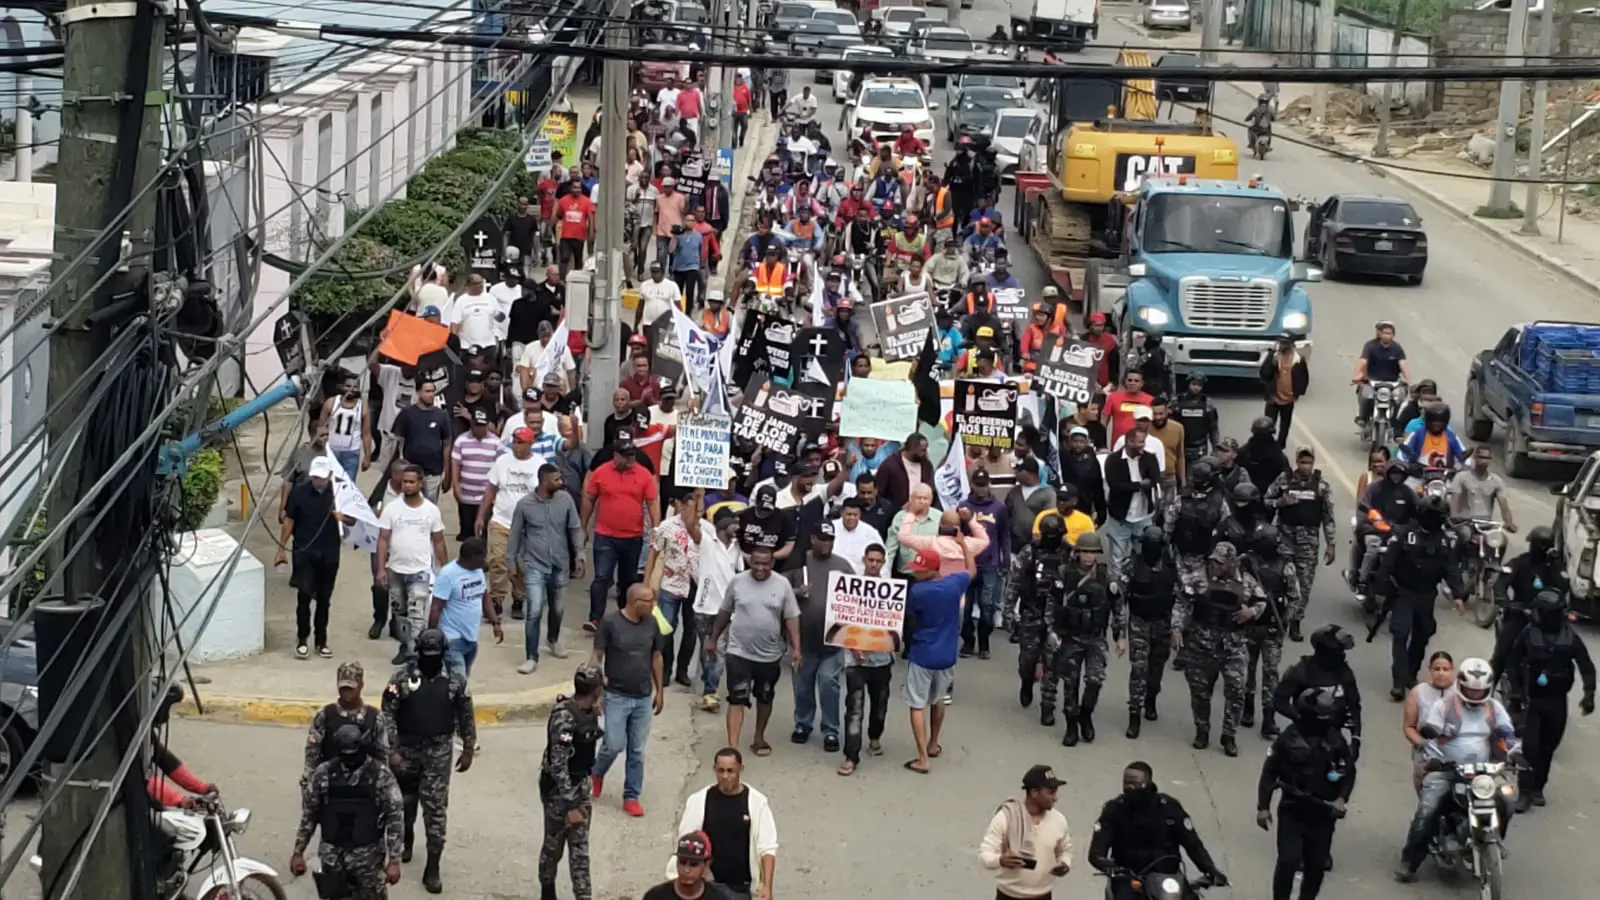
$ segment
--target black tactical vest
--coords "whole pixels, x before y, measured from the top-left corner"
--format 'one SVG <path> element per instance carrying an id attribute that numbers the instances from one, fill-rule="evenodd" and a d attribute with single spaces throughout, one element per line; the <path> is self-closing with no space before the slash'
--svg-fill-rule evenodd
<path id="1" fill-rule="evenodd" d="M 346 724 L 357 724 L 362 734 L 362 746 L 373 759 L 386 763 L 383 757 L 376 738 L 377 710 L 370 706 L 365 706 L 359 720 L 353 723 L 344 716 L 338 704 L 328 704 L 323 711 L 323 732 L 320 736 L 321 762 L 329 762 L 335 759 L 337 755 L 331 742 L 332 732 Z"/>
<path id="2" fill-rule="evenodd" d="M 1319 469 L 1304 483 L 1293 477 L 1287 480 L 1283 493 L 1286 502 L 1277 508 L 1277 520 L 1280 526 L 1295 528 L 1312 529 L 1320 528 L 1324 515 L 1324 505 L 1319 487 L 1322 479 Z"/>
<path id="3" fill-rule="evenodd" d="M 451 678 L 444 673 L 432 678 L 423 678 L 420 685 L 399 701 L 396 726 L 398 733 L 407 737 L 418 738 L 428 738 L 449 735 L 455 730 L 455 705 L 450 694 Z"/>
<path id="4" fill-rule="evenodd" d="M 1236 579 L 1222 580 L 1210 579 L 1206 590 L 1193 600 L 1193 620 L 1198 624 L 1220 628 L 1236 628 L 1231 617 L 1246 604 L 1246 594 L 1244 584 Z"/>
<path id="5" fill-rule="evenodd" d="M 1548 695 L 1565 695 L 1574 684 L 1574 635 L 1570 626 L 1564 625 L 1554 636 L 1535 625 L 1530 625 L 1524 630 L 1527 655 L 1525 660 L 1527 684 L 1530 692 Z M 1541 677 L 1545 680 L 1543 684 L 1538 684 Z"/>
<path id="6" fill-rule="evenodd" d="M 1145 619 L 1164 619 L 1170 617 L 1178 586 L 1178 575 L 1175 567 L 1167 559 L 1153 564 L 1136 553 L 1130 561 L 1129 580 L 1127 587 L 1127 599 L 1130 614 Z"/>
<path id="7" fill-rule="evenodd" d="M 1212 549 L 1214 532 L 1223 518 L 1224 510 L 1220 495 L 1215 490 L 1205 496 L 1191 495 L 1184 497 L 1180 504 L 1173 536 L 1174 547 L 1182 556 L 1206 555 Z"/>
<path id="8" fill-rule="evenodd" d="M 377 844 L 381 838 L 377 798 L 376 767 L 368 760 L 363 764 L 354 782 L 341 783 L 339 779 L 346 775 L 342 771 L 334 773 L 320 810 L 320 825 L 322 840 L 333 846 L 343 849 L 355 849 Z"/>

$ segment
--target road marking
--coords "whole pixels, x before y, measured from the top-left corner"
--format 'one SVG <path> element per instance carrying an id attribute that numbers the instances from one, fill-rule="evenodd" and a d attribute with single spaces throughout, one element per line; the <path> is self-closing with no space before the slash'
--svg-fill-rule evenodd
<path id="1" fill-rule="evenodd" d="M 1311 448 L 1322 465 L 1324 471 L 1329 474 L 1354 497 L 1356 493 L 1357 480 L 1351 478 L 1338 460 L 1317 438 L 1309 429 L 1296 421 L 1291 427 L 1291 432 L 1299 434 Z"/>

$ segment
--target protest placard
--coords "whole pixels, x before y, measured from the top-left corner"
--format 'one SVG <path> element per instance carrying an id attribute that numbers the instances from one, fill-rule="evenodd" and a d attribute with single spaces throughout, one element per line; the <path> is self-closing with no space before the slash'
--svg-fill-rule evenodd
<path id="1" fill-rule="evenodd" d="M 896 653 L 901 647 L 908 592 L 907 583 L 898 580 L 835 572 L 829 572 L 824 627 L 826 645 L 865 652 Z"/>
<path id="2" fill-rule="evenodd" d="M 1075 404 L 1090 403 L 1095 393 L 1095 382 L 1103 351 L 1099 348 L 1075 339 L 1048 333 L 1037 356 L 1038 366 L 1034 381 L 1045 394 Z"/>
<path id="3" fill-rule="evenodd" d="M 727 488 L 729 474 L 729 438 L 733 421 L 725 415 L 686 414 L 680 416 L 675 438 L 675 463 L 673 471 L 674 482 L 678 487 L 720 490 Z"/>
<path id="4" fill-rule="evenodd" d="M 846 346 L 843 334 L 838 328 L 809 327 L 800 329 L 794 334 L 791 356 L 794 366 L 794 376 L 797 381 L 816 381 L 832 386 L 844 383 L 846 372 Z"/>
<path id="5" fill-rule="evenodd" d="M 839 435 L 843 437 L 872 438 L 889 441 L 902 441 L 917 428 L 917 401 L 914 386 L 908 381 L 883 381 L 867 378 L 854 378 L 847 384 L 842 406 Z"/>
<path id="6" fill-rule="evenodd" d="M 682 349 L 679 343 L 674 315 L 674 311 L 670 310 L 660 315 L 654 322 L 645 324 L 645 331 L 652 357 L 651 374 L 660 379 L 665 379 L 678 386 L 686 372 Z"/>
<path id="7" fill-rule="evenodd" d="M 704 192 L 707 181 L 706 165 L 702 157 L 697 154 L 682 161 L 680 168 L 677 187 L 678 191 L 691 198 L 699 198 Z"/>
<path id="8" fill-rule="evenodd" d="M 965 446 L 984 449 L 1009 450 L 1012 445 L 1018 402 L 1018 389 L 1014 383 L 997 383 L 969 380 L 956 380 L 954 387 L 954 404 L 953 411 L 956 430 Z"/>
<path id="9" fill-rule="evenodd" d="M 1030 312 L 1026 299 L 1026 292 L 1020 288 L 997 288 L 991 291 L 995 302 L 995 315 L 1003 321 L 1010 322 L 1017 326 L 1023 326 L 1030 321 Z"/>
<path id="10" fill-rule="evenodd" d="M 765 378 L 758 375 L 745 392 L 743 405 L 737 410 L 732 423 L 732 433 L 735 440 L 744 439 L 752 441 L 767 452 L 787 458 L 796 458 L 803 435 L 803 421 L 812 411 L 816 399 L 795 390 L 773 383 L 767 383 Z"/>
<path id="11" fill-rule="evenodd" d="M 928 333 L 934 325 L 934 312 L 931 297 L 926 293 L 915 293 L 879 302 L 869 307 L 878 334 L 885 359 L 891 361 L 917 358 L 925 345 Z"/>
<path id="12" fill-rule="evenodd" d="M 798 326 L 794 323 L 782 319 L 776 316 L 765 317 L 760 340 L 761 348 L 764 354 L 766 370 L 773 378 L 788 379 L 793 371 L 793 358 L 792 347 Z"/>

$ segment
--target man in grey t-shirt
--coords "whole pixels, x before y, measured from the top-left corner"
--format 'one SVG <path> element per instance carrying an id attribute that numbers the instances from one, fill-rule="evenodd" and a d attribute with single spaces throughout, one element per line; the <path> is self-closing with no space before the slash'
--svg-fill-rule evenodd
<path id="1" fill-rule="evenodd" d="M 1459 519 L 1495 519 L 1496 508 L 1507 531 L 1517 532 L 1506 497 L 1505 483 L 1501 476 L 1490 471 L 1493 453 L 1489 446 L 1480 446 L 1475 449 L 1471 468 L 1457 474 L 1448 486 L 1447 493 L 1450 499 L 1452 515 Z"/>
<path id="2" fill-rule="evenodd" d="M 746 709 L 755 701 L 757 718 L 752 748 L 758 756 L 768 756 L 772 750 L 764 737 L 771 713 L 786 639 L 794 669 L 801 666 L 799 623 L 800 610 L 792 586 L 782 577 L 773 577 L 773 551 L 760 548 L 749 554 L 749 568 L 731 581 L 705 647 L 712 653 L 725 632 L 728 637 L 725 665 L 728 689 L 727 732 L 729 746 L 738 746 Z"/>
<path id="3" fill-rule="evenodd" d="M 632 817 L 645 814 L 639 800 L 644 780 L 644 751 L 654 717 L 663 710 L 662 651 L 666 641 L 654 617 L 654 593 L 642 584 L 629 587 L 623 608 L 607 612 L 596 629 L 591 663 L 602 668 L 605 680 L 605 737 L 591 772 L 593 797 L 600 797 L 605 775 L 618 756 L 627 751 L 622 809 Z"/>

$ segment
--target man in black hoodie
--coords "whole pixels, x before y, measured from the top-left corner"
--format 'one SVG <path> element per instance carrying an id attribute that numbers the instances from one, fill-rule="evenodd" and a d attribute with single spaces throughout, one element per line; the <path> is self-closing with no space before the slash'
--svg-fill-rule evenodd
<path id="1" fill-rule="evenodd" d="M 1078 508 L 1095 520 L 1097 528 L 1107 520 L 1108 502 L 1103 473 L 1098 456 L 1091 442 L 1088 430 L 1081 426 L 1074 426 L 1068 434 L 1067 441 L 1060 458 L 1061 485 L 1073 485 L 1077 490 L 1079 499 Z"/>
<path id="2" fill-rule="evenodd" d="M 1275 438 L 1273 421 L 1264 416 L 1254 420 L 1251 425 L 1251 436 L 1239 454 L 1239 465 L 1245 470 L 1250 481 L 1263 495 L 1278 477 L 1291 469 L 1282 445 Z"/>

